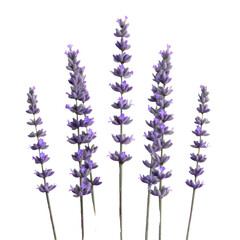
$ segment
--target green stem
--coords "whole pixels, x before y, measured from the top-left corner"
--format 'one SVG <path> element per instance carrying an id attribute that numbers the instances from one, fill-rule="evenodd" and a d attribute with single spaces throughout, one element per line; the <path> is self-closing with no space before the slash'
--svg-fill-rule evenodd
<path id="1" fill-rule="evenodd" d="M 162 200 L 159 196 L 159 212 L 160 216 L 159 225 L 159 240 L 161 240 L 162 226 Z M 162 178 L 159 183 L 159 188 L 161 194 L 162 191 Z M 163 155 L 163 149 L 161 149 L 161 159 Z M 164 138 L 164 137 L 162 134 L 162 142 Z M 162 164 L 160 164 L 160 167 L 162 167 Z"/>
<path id="2" fill-rule="evenodd" d="M 162 222 L 162 200 L 159 196 L 159 210 L 160 214 L 159 229 L 159 240 L 161 240 L 161 236 Z M 162 180 L 160 180 L 160 183 L 159 188 L 161 192 L 162 186 Z"/>
<path id="3" fill-rule="evenodd" d="M 191 206 L 190 214 L 189 218 L 188 227 L 187 231 L 186 240 L 188 240 L 189 235 L 190 227 L 192 216 L 194 202 L 195 196 L 195 189 L 193 189 L 192 199 Z"/>
<path id="4" fill-rule="evenodd" d="M 91 189 L 92 189 L 91 195 L 93 207 L 94 213 L 96 217 L 96 209 L 95 202 L 94 191 L 94 187 L 92 183 L 93 183 L 92 173 L 92 169 L 90 172 Z M 86 132 L 88 132 L 88 127 L 86 127 Z M 85 119 L 86 118 L 86 114 L 84 114 Z M 88 142 L 88 146 L 89 148 L 89 144 Z"/>
<path id="5" fill-rule="evenodd" d="M 148 190 L 147 205 L 146 221 L 146 223 L 145 236 L 145 240 L 148 240 L 148 232 L 149 220 L 149 216 L 150 202 L 150 190 Z"/>
<path id="6" fill-rule="evenodd" d="M 93 183 L 92 185 L 92 191 L 91 195 L 92 197 L 92 201 L 94 212 L 95 216 L 96 214 L 95 200 L 94 193 L 94 188 Z M 92 170 L 90 173 L 90 179 L 91 183 L 93 182 L 92 175 Z"/>
<path id="7" fill-rule="evenodd" d="M 122 163 L 119 163 L 119 209 L 120 225 L 120 239 L 122 240 Z"/>
<path id="8" fill-rule="evenodd" d="M 80 196 L 80 206 L 81 222 L 82 236 L 82 240 L 84 240 L 84 218 L 83 203 L 83 196 Z M 79 171 L 81 171 L 82 162 L 80 160 L 79 163 Z M 82 183 L 82 179 L 81 176 L 79 180 L 80 186 L 81 188 Z M 78 150 L 80 150 L 80 148 L 81 144 L 79 142 L 78 144 Z M 77 129 L 78 135 L 79 136 L 80 134 L 80 130 L 79 128 Z M 76 117 L 78 121 L 78 114 L 76 114 Z M 77 104 L 77 99 L 76 101 L 76 106 Z"/>

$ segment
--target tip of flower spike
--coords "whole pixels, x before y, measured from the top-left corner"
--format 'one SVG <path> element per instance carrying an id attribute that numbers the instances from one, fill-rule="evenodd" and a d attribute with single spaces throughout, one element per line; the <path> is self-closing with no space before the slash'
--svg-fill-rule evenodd
<path id="1" fill-rule="evenodd" d="M 200 85 L 201 92 L 202 91 L 206 91 L 207 89 L 207 87 L 202 85 Z"/>
<path id="2" fill-rule="evenodd" d="M 70 52 L 72 51 L 72 46 L 74 45 L 70 44 L 66 46 L 68 47 Z"/>

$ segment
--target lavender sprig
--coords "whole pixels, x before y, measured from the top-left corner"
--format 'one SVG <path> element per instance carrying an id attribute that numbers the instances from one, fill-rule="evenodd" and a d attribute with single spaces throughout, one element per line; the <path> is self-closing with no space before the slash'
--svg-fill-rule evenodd
<path id="1" fill-rule="evenodd" d="M 91 193 L 92 197 L 92 202 L 95 215 L 96 213 L 94 194 L 94 185 L 96 186 L 101 184 L 99 176 L 93 179 L 92 174 L 92 170 L 99 166 L 91 160 L 92 154 L 96 152 L 97 148 L 95 145 L 90 146 L 91 141 L 96 137 L 96 133 L 92 131 L 89 127 L 93 124 L 94 120 L 93 118 L 89 118 L 88 114 L 91 113 L 92 110 L 90 106 L 86 107 L 84 103 L 90 99 L 89 94 L 86 88 L 86 84 L 84 72 L 85 67 L 79 67 L 80 61 L 77 60 L 79 50 L 75 51 L 72 50 L 72 45 L 68 45 L 69 50 L 65 52 L 68 58 L 68 64 L 66 68 L 70 71 L 70 79 L 68 80 L 71 85 L 71 92 L 67 93 L 69 98 L 75 100 L 75 104 L 71 106 L 67 104 L 66 107 L 77 116 L 70 121 L 69 120 L 67 125 L 74 131 L 77 130 L 77 134 L 73 133 L 72 137 L 68 137 L 68 142 L 72 144 L 77 144 L 79 150 L 72 155 L 73 160 L 79 162 L 79 168 L 71 170 L 71 174 L 76 178 L 79 178 L 79 186 L 78 183 L 75 187 L 71 186 L 70 190 L 74 193 L 73 197 L 80 197 L 81 215 L 82 240 L 84 239 L 84 224 L 83 201 L 83 196 L 87 195 Z M 87 144 L 82 150 L 81 145 Z M 81 115 L 85 117 L 82 119 L 78 119 Z M 80 133 L 80 128 L 86 129 Z"/>
<path id="2" fill-rule="evenodd" d="M 203 119 L 203 114 L 209 112 L 210 110 L 207 104 L 205 104 L 209 101 L 208 97 L 209 93 L 206 86 L 200 86 L 201 90 L 201 94 L 199 94 L 199 99 L 197 100 L 201 103 L 197 109 L 198 111 L 201 115 L 201 117 L 197 116 L 195 119 L 195 123 L 197 126 L 195 130 L 193 132 L 198 138 L 199 136 L 199 141 L 194 141 L 194 145 L 190 145 L 194 148 L 197 148 L 198 150 L 197 154 L 191 153 L 191 159 L 196 162 L 196 167 L 194 168 L 190 167 L 190 169 L 189 173 L 194 176 L 194 180 L 186 180 L 186 184 L 193 189 L 192 199 L 190 213 L 188 224 L 186 239 L 187 240 L 188 240 L 192 215 L 194 203 L 195 195 L 195 191 L 203 186 L 203 182 L 201 182 L 196 178 L 199 176 L 203 174 L 204 173 L 204 169 L 198 164 L 206 161 L 206 155 L 204 155 L 200 154 L 200 149 L 203 148 L 207 148 L 208 145 L 202 139 L 203 136 L 207 136 L 209 135 L 206 130 L 203 129 L 203 125 L 209 123 L 208 119 L 204 118 Z"/>
<path id="3" fill-rule="evenodd" d="M 116 29 L 114 35 L 121 39 L 115 45 L 121 50 L 120 54 L 113 55 L 114 61 L 120 64 L 119 66 L 112 71 L 111 70 L 112 74 L 120 78 L 121 82 L 120 83 L 116 82 L 115 84 L 110 84 L 111 88 L 115 91 L 120 93 L 120 97 L 116 102 L 112 104 L 112 107 L 116 109 L 120 109 L 120 116 L 114 116 L 112 120 L 110 117 L 110 121 L 112 124 L 120 126 L 120 134 L 115 135 L 113 134 L 112 136 L 115 141 L 120 144 L 120 151 L 115 151 L 115 153 L 110 153 L 110 158 L 115 161 L 119 161 L 119 207 L 120 229 L 120 239 L 122 240 L 123 231 L 122 226 L 122 166 L 124 162 L 129 161 L 132 157 L 123 152 L 123 144 L 129 144 L 133 140 L 133 136 L 126 136 L 123 132 L 123 125 L 131 124 L 132 119 L 124 114 L 123 115 L 123 110 L 126 110 L 130 108 L 132 104 L 128 100 L 123 98 L 123 94 L 131 91 L 132 87 L 128 85 L 125 79 L 130 77 L 134 73 L 128 69 L 124 64 L 129 62 L 131 60 L 131 56 L 124 52 L 130 48 L 127 40 L 124 40 L 130 36 L 130 35 L 127 31 L 129 24 L 126 23 L 127 17 L 123 20 L 119 18 L 117 21 L 121 29 Z"/>
<path id="4" fill-rule="evenodd" d="M 153 67 L 156 73 L 153 74 L 154 80 L 157 84 L 157 86 L 153 85 L 152 88 L 153 95 L 149 99 L 150 102 L 155 102 L 156 106 L 153 108 L 149 106 L 148 110 L 154 115 L 154 119 L 150 121 L 151 122 L 146 121 L 147 125 L 154 129 L 144 134 L 147 139 L 152 142 L 152 143 L 145 146 L 151 157 L 151 162 L 144 160 L 143 163 L 145 166 L 149 168 L 149 175 L 145 176 L 140 176 L 140 180 L 148 185 L 147 209 L 146 218 L 145 240 L 149 239 L 148 238 L 149 215 L 150 203 L 150 194 L 154 195 L 159 197 L 159 210 L 160 214 L 159 231 L 159 239 L 161 239 L 162 213 L 162 199 L 169 193 L 170 189 L 162 185 L 162 180 L 171 176 L 171 171 L 164 173 L 165 167 L 162 166 L 168 161 L 170 157 L 164 154 L 163 155 L 163 150 L 168 148 L 172 146 L 171 140 L 165 141 L 163 136 L 172 134 L 174 130 L 170 130 L 164 123 L 173 119 L 173 115 L 166 113 L 166 108 L 170 106 L 173 100 L 167 100 L 166 98 L 172 91 L 171 87 L 165 87 L 171 80 L 169 76 L 172 66 L 170 61 L 172 52 L 170 51 L 170 47 L 171 46 L 167 45 L 167 50 L 160 52 L 162 59 L 157 66 L 155 64 Z M 153 190 L 151 189 L 152 185 L 158 184 L 159 182 L 159 189 L 155 186 Z M 160 155 L 156 152 L 160 151 Z"/>
<path id="5" fill-rule="evenodd" d="M 54 185 L 49 185 L 49 184 L 46 180 L 46 178 L 52 176 L 55 172 L 50 169 L 43 169 L 43 164 L 49 160 L 50 159 L 47 154 L 40 150 L 48 149 L 48 145 L 44 142 L 43 137 L 46 136 L 46 131 L 42 130 L 44 129 L 38 130 L 37 126 L 42 124 L 42 121 L 40 117 L 37 118 L 34 116 L 40 112 L 40 110 L 37 106 L 37 95 L 34 94 L 35 88 L 36 87 L 31 87 L 33 88 L 29 88 L 29 91 L 27 95 L 28 97 L 27 102 L 30 104 L 28 109 L 26 112 L 33 115 L 33 119 L 30 119 L 30 121 L 26 123 L 29 125 L 34 125 L 35 127 L 35 131 L 31 132 L 28 136 L 32 138 L 36 137 L 37 139 L 37 143 L 33 144 L 30 148 L 33 150 L 38 150 L 39 154 L 38 156 L 33 156 L 33 160 L 34 160 L 36 164 L 40 164 L 41 166 L 41 172 L 35 170 L 35 175 L 43 179 L 44 184 L 42 184 L 37 188 L 40 192 L 45 193 L 46 193 L 46 196 L 49 212 L 54 238 L 55 240 L 57 239 L 53 218 L 52 213 L 49 196 L 50 191 L 51 191 L 56 187 L 55 183 Z"/>

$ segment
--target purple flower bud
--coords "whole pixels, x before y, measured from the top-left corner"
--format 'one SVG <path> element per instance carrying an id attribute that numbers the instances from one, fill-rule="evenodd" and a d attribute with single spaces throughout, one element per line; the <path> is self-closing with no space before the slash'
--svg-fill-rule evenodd
<path id="1" fill-rule="evenodd" d="M 41 184 L 41 185 L 36 188 L 40 190 L 38 191 L 40 191 L 44 193 L 48 193 L 56 187 L 55 183 L 54 185 L 49 185 L 47 182 L 46 185 Z"/>
<path id="2" fill-rule="evenodd" d="M 195 183 L 191 180 L 186 180 L 186 184 L 190 187 L 194 188 L 192 189 L 197 189 L 202 187 L 203 186 L 203 182 L 200 182 L 199 180 Z"/>
<path id="3" fill-rule="evenodd" d="M 155 168 L 159 166 L 159 162 L 154 159 L 152 161 L 152 165 L 148 160 L 144 160 L 143 163 L 146 167 L 151 168 Z"/>
<path id="4" fill-rule="evenodd" d="M 149 175 L 145 176 L 143 175 L 142 177 L 140 174 L 140 180 L 144 183 L 148 184 L 150 186 L 159 182 L 158 179 L 153 176 L 150 177 Z"/>
<path id="5" fill-rule="evenodd" d="M 75 144 L 90 143 L 96 136 L 96 132 L 92 132 L 92 130 L 90 129 L 88 129 L 88 132 L 86 132 L 82 131 L 82 135 L 81 133 L 78 137 L 77 135 L 73 133 L 72 137 L 70 138 L 68 138 L 68 142 L 72 143 L 70 144 Z"/>
<path id="6" fill-rule="evenodd" d="M 162 165 L 166 163 L 170 158 L 171 157 L 164 154 L 161 156 L 159 156 L 156 152 L 153 157 L 153 159 L 157 162 L 158 162 L 159 165 Z"/>
<path id="7" fill-rule="evenodd" d="M 164 173 L 165 167 L 161 166 L 163 167 L 161 167 L 158 169 L 153 169 L 152 173 L 154 177 L 155 176 L 157 179 L 161 180 L 165 178 L 169 178 L 172 174 L 171 172 L 173 171 L 169 171 L 166 173 Z"/>
<path id="8" fill-rule="evenodd" d="M 121 94 L 131 91 L 133 87 L 131 87 L 125 82 L 127 81 L 124 81 L 120 84 L 116 82 L 114 86 L 114 84 L 110 84 L 111 88 L 115 91 L 120 92 Z"/>
<path id="9" fill-rule="evenodd" d="M 51 170 L 53 169 L 45 169 L 45 171 L 44 169 L 42 173 L 41 173 L 37 171 L 35 171 L 35 173 L 38 177 L 43 178 L 45 178 L 53 175 L 54 173 L 55 172 Z"/>
<path id="10" fill-rule="evenodd" d="M 208 146 L 208 145 L 205 141 L 204 143 L 202 139 L 201 138 L 200 142 L 196 141 L 194 141 L 194 145 L 190 145 L 194 148 L 207 148 Z"/>
<path id="11" fill-rule="evenodd" d="M 161 199 L 168 195 L 168 194 L 170 191 L 170 190 L 167 186 L 167 188 L 164 186 L 162 186 L 161 192 L 155 185 L 154 190 L 151 190 L 151 193 L 152 195 L 160 197 Z"/>
<path id="12" fill-rule="evenodd" d="M 195 124 L 201 125 L 210 123 L 211 122 L 207 120 L 209 119 L 205 119 L 207 118 L 201 119 L 199 116 L 195 118 Z"/>
<path id="13" fill-rule="evenodd" d="M 112 104 L 112 108 L 113 107 L 116 109 L 120 109 L 124 110 L 129 109 L 132 104 L 131 105 L 131 100 L 128 104 L 128 100 L 124 100 L 123 97 L 121 97 L 119 98 L 117 103 Z"/>
<path id="14" fill-rule="evenodd" d="M 127 18 L 125 16 L 125 21 L 121 20 L 123 19 L 119 19 L 116 21 L 120 24 L 118 25 L 122 28 L 119 30 L 120 29 L 116 29 L 116 32 L 113 34 L 117 37 L 123 37 L 121 38 L 126 37 L 127 39 L 130 35 L 129 33 L 128 35 L 127 28 L 129 25 L 130 24 L 126 24 L 126 22 Z"/>
<path id="15" fill-rule="evenodd" d="M 110 153 L 109 157 L 110 155 L 110 157 L 113 161 L 117 161 L 121 163 L 123 163 L 132 159 L 133 158 L 129 155 L 128 155 L 124 152 L 118 153 L 120 152 L 115 151 L 115 153 Z"/>
<path id="16" fill-rule="evenodd" d="M 42 124 L 43 123 L 41 118 L 39 116 L 36 120 L 32 119 L 34 120 L 30 119 L 30 122 L 27 122 L 28 125 L 33 125 L 37 126 Z"/>
<path id="17" fill-rule="evenodd" d="M 117 43 L 115 45 L 123 52 L 129 49 L 130 47 L 130 45 L 128 45 L 128 41 L 126 40 L 125 42 L 123 37 L 122 36 L 121 41 L 117 41 Z"/>
<path id="18" fill-rule="evenodd" d="M 145 147 L 147 150 L 151 155 L 155 153 L 156 152 L 157 152 L 161 150 L 161 148 L 162 147 L 158 146 L 153 145 L 153 146 L 150 144 L 146 145 L 145 146 Z"/>
<path id="19" fill-rule="evenodd" d="M 96 168 L 99 166 L 91 160 L 85 160 L 85 162 L 83 166 L 87 169 L 91 170 Z"/>
<path id="20" fill-rule="evenodd" d="M 206 159 L 206 155 L 198 154 L 191 153 L 190 156 L 191 154 L 191 158 L 193 161 L 200 162 L 205 162 L 207 158 Z"/>
<path id="21" fill-rule="evenodd" d="M 133 139 L 134 141 L 133 136 L 128 137 L 124 134 L 120 135 L 122 134 L 116 135 L 112 134 L 113 139 L 118 143 L 125 144 L 129 144 Z"/>
<path id="22" fill-rule="evenodd" d="M 113 56 L 115 62 L 120 62 L 122 64 L 129 62 L 131 60 L 131 56 L 124 52 L 125 53 L 114 55 Z"/>
<path id="23" fill-rule="evenodd" d="M 92 192 L 92 188 L 90 183 L 86 184 L 87 183 L 83 183 L 81 186 L 77 185 L 75 187 L 71 186 L 70 187 L 70 191 L 71 191 L 75 194 L 72 196 L 77 197 L 78 197 L 86 195 Z"/>
<path id="24" fill-rule="evenodd" d="M 119 65 L 119 67 L 114 69 L 114 71 L 111 71 L 114 75 L 118 77 L 129 78 L 133 73 L 133 71 L 129 72 L 128 68 L 124 68 L 124 67 L 123 65 Z"/>
<path id="25" fill-rule="evenodd" d="M 129 118 L 131 117 L 128 117 L 123 114 L 122 114 L 118 117 L 119 116 L 114 116 L 114 120 L 113 121 L 110 117 L 110 122 L 111 122 L 115 125 L 120 125 L 124 124 L 126 125 L 132 122 L 133 121 Z"/>
<path id="26" fill-rule="evenodd" d="M 96 152 L 98 148 L 98 147 L 94 145 L 91 146 L 87 145 L 89 146 L 85 146 L 85 151 L 90 152 L 90 154 L 92 154 Z"/>
<path id="27" fill-rule="evenodd" d="M 204 113 L 206 113 L 210 111 L 210 110 L 207 105 L 203 105 L 201 103 L 197 109 L 199 112 L 203 114 Z"/>
<path id="28" fill-rule="evenodd" d="M 76 154 L 72 155 L 73 160 L 76 161 L 80 162 L 84 160 L 87 161 L 91 158 L 91 152 L 86 150 L 80 149 L 81 150 L 77 150 L 79 151 L 74 153 Z"/>
<path id="29" fill-rule="evenodd" d="M 51 158 L 47 157 L 49 156 L 45 154 L 46 153 L 40 152 L 40 156 L 39 157 L 37 156 L 32 158 L 34 159 L 36 164 L 42 164 L 46 162 Z"/>
<path id="30" fill-rule="evenodd" d="M 195 169 L 191 167 L 190 166 L 190 170 L 189 173 L 197 177 L 198 176 L 199 176 L 204 173 L 203 167 L 202 169 L 199 165 L 195 168 Z"/>
<path id="31" fill-rule="evenodd" d="M 31 147 L 32 150 L 44 149 L 48 148 L 48 144 L 47 146 L 45 141 L 44 143 L 44 141 L 41 137 L 39 140 L 38 138 L 38 143 L 37 144 L 33 144 Z"/>
<path id="32" fill-rule="evenodd" d="M 103 182 L 100 181 L 100 177 L 97 177 L 93 180 L 92 185 L 96 185 L 94 186 L 99 185 Z"/>

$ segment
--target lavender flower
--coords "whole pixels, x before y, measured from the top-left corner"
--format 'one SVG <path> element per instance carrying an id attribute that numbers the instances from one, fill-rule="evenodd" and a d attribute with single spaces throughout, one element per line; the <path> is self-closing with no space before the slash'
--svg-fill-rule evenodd
<path id="1" fill-rule="evenodd" d="M 85 104 L 90 98 L 88 91 L 87 91 L 85 78 L 84 71 L 85 68 L 79 66 L 80 62 L 77 58 L 79 51 L 72 50 L 72 45 L 68 45 L 69 50 L 65 52 L 68 58 L 68 64 L 66 68 L 70 71 L 70 79 L 68 80 L 71 86 L 70 88 L 71 92 L 67 94 L 69 98 L 75 100 L 75 104 L 71 107 L 68 103 L 65 108 L 68 109 L 72 112 L 76 114 L 72 121 L 68 121 L 68 125 L 74 132 L 76 129 L 77 133 L 72 133 L 72 137 L 68 137 L 68 142 L 72 144 L 77 144 L 79 150 L 72 155 L 73 160 L 79 162 L 79 169 L 71 170 L 71 174 L 76 178 L 79 178 L 79 184 L 74 187 L 71 186 L 70 191 L 74 194 L 73 197 L 80 197 L 81 209 L 81 219 L 82 235 L 82 239 L 84 239 L 84 231 L 83 208 L 83 196 L 87 195 L 91 193 L 92 197 L 92 202 L 95 215 L 96 213 L 94 194 L 94 185 L 101 185 L 100 178 L 98 177 L 93 180 L 92 174 L 92 170 L 99 166 L 91 160 L 92 154 L 96 152 L 97 148 L 93 145 L 89 145 L 96 136 L 96 132 L 93 132 L 89 127 L 94 123 L 94 119 L 86 115 L 92 112 L 91 106 L 85 106 Z M 87 144 L 82 150 L 81 147 L 83 144 Z M 80 132 L 81 127 L 86 130 Z M 82 115 L 84 119 L 78 119 Z"/>
<path id="2" fill-rule="evenodd" d="M 165 140 L 164 138 L 165 136 L 173 134 L 173 130 L 166 126 L 166 122 L 173 119 L 173 115 L 167 113 L 166 109 L 172 104 L 172 99 L 169 100 L 165 98 L 170 95 L 172 91 L 172 87 L 165 87 L 171 80 L 169 74 L 172 67 L 170 62 L 172 53 L 168 44 L 167 46 L 167 50 L 160 52 L 162 59 L 158 64 L 153 66 L 156 73 L 153 76 L 153 81 L 157 83 L 157 86 L 153 85 L 152 88 L 153 95 L 149 99 L 150 102 L 155 102 L 155 107 L 148 106 L 148 111 L 154 115 L 154 120 L 146 121 L 147 125 L 152 128 L 152 130 L 144 133 L 145 138 L 153 143 L 144 146 L 150 154 L 151 162 L 146 160 L 142 162 L 145 166 L 149 168 L 149 175 L 146 177 L 140 177 L 141 181 L 147 184 L 148 193 L 146 221 L 145 240 L 149 239 L 148 238 L 149 213 L 150 199 L 150 194 L 159 197 L 160 224 L 159 225 L 159 239 L 161 239 L 161 211 L 162 199 L 170 192 L 169 188 L 162 185 L 162 179 L 168 178 L 172 175 L 171 171 L 164 173 L 165 167 L 162 166 L 168 161 L 170 157 L 164 154 L 163 155 L 163 150 L 168 148 L 172 146 L 171 140 Z M 159 189 L 155 185 L 153 190 L 151 189 L 152 185 L 156 184 L 159 183 Z"/>
<path id="3" fill-rule="evenodd" d="M 36 164 L 40 164 L 41 166 L 41 172 L 35 170 L 35 173 L 37 177 L 43 178 L 44 183 L 37 187 L 38 190 L 43 193 L 46 193 L 47 202 L 51 221 L 54 238 L 56 240 L 57 238 L 54 224 L 53 219 L 50 202 L 49 198 L 49 194 L 56 186 L 55 184 L 51 185 L 46 181 L 46 178 L 52 176 L 55 172 L 50 169 L 43 169 L 43 164 L 49 160 L 50 158 L 42 151 L 41 150 L 47 149 L 48 145 L 44 141 L 42 137 L 46 136 L 46 132 L 42 129 L 38 130 L 38 125 L 40 125 L 43 123 L 41 118 L 39 116 L 36 120 L 36 116 L 40 111 L 40 110 L 37 106 L 38 101 L 37 99 L 37 95 L 34 94 L 35 88 L 36 87 L 31 87 L 33 88 L 29 88 L 29 91 L 27 95 L 28 97 L 27 101 L 29 104 L 28 110 L 26 112 L 33 115 L 33 119 L 30 119 L 30 121 L 26 123 L 29 125 L 34 125 L 35 127 L 35 132 L 32 132 L 27 136 L 31 138 L 37 137 L 37 143 L 35 143 L 31 146 L 29 147 L 33 150 L 38 150 L 38 156 L 33 156 L 33 160 L 34 160 Z"/>
<path id="4" fill-rule="evenodd" d="M 124 52 L 129 49 L 130 45 L 128 44 L 128 40 L 126 40 L 130 35 L 127 30 L 129 24 L 126 23 L 127 17 L 123 20 L 119 18 L 117 21 L 121 29 L 116 29 L 116 32 L 113 34 L 121 40 L 116 42 L 116 46 L 121 50 L 121 54 L 112 55 L 115 62 L 119 63 L 119 66 L 112 71 L 111 72 L 114 76 L 119 77 L 121 82 L 120 83 L 116 82 L 115 84 L 110 84 L 111 88 L 115 91 L 120 93 L 120 97 L 117 101 L 112 104 L 112 107 L 116 109 L 120 109 L 120 115 L 114 115 L 112 120 L 110 117 L 110 121 L 112 124 L 120 126 L 120 134 L 112 134 L 114 141 L 120 144 L 120 151 L 115 151 L 115 153 L 110 153 L 110 158 L 114 161 L 119 162 L 119 192 L 120 200 L 119 204 L 120 230 L 120 239 L 122 240 L 122 166 L 125 162 L 130 160 L 132 157 L 123 152 L 123 144 L 129 144 L 133 140 L 133 136 L 126 136 L 123 132 L 123 125 L 131 124 L 132 119 L 124 114 L 123 115 L 123 110 L 126 110 L 130 108 L 132 104 L 128 100 L 123 98 L 123 94 L 128 92 L 132 90 L 132 87 L 128 85 L 125 79 L 132 77 L 133 72 L 129 70 L 130 69 L 123 64 L 130 62 L 132 56 Z"/>
<path id="5" fill-rule="evenodd" d="M 202 187 L 204 183 L 199 180 L 196 178 L 204 173 L 204 169 L 201 167 L 199 163 L 205 162 L 207 158 L 206 159 L 206 155 L 204 155 L 200 154 L 200 149 L 207 148 L 208 144 L 207 143 L 203 141 L 202 137 L 208 136 L 209 135 L 206 130 L 203 129 L 204 124 L 208 124 L 209 123 L 208 119 L 204 118 L 203 119 L 203 114 L 209 112 L 210 110 L 208 107 L 207 103 L 210 99 L 208 97 L 209 93 L 206 86 L 200 86 L 201 90 L 201 94 L 199 94 L 199 98 L 198 100 L 200 103 L 198 108 L 197 109 L 201 116 L 202 117 L 198 116 L 195 118 L 196 130 L 192 131 L 198 138 L 199 136 L 199 140 L 195 141 L 193 145 L 190 145 L 194 148 L 197 148 L 198 150 L 197 154 L 193 153 L 191 153 L 191 159 L 196 162 L 196 167 L 194 168 L 190 167 L 190 169 L 189 173 L 194 176 L 194 180 L 190 179 L 191 180 L 186 180 L 186 184 L 193 189 L 191 208 L 190 213 L 187 232 L 186 240 L 188 240 L 190 228 L 192 213 L 194 204 L 195 192 L 197 189 Z"/>

